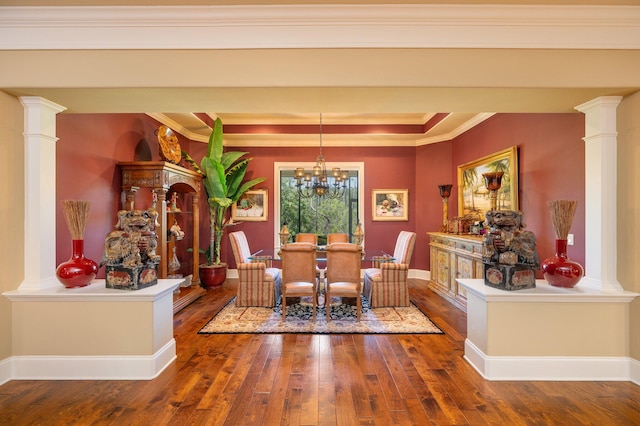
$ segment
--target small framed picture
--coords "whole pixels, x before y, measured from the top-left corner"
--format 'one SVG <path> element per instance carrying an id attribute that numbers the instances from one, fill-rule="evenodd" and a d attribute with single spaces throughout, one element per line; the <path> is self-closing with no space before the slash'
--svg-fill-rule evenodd
<path id="1" fill-rule="evenodd" d="M 239 200 L 232 205 L 232 209 L 231 216 L 233 221 L 268 221 L 268 193 L 266 189 L 259 189 L 257 190 L 250 190 L 243 194 Z"/>
<path id="2" fill-rule="evenodd" d="M 408 221 L 408 189 L 374 189 L 372 192 L 372 221 Z"/>

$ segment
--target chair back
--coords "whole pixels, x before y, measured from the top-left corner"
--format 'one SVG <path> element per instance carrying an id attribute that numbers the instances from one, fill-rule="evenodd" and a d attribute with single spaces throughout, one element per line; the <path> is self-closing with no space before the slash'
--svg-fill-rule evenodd
<path id="1" fill-rule="evenodd" d="M 237 265 L 244 263 L 250 263 L 250 259 L 251 253 L 245 233 L 242 231 L 237 231 L 229 233 L 230 242 L 231 244 L 235 259 Z"/>
<path id="2" fill-rule="evenodd" d="M 411 258 L 415 242 L 416 237 L 416 233 L 407 231 L 401 231 L 399 234 L 397 239 L 393 257 L 395 258 L 395 263 L 402 264 L 408 264 Z"/>
<path id="3" fill-rule="evenodd" d="M 335 243 L 327 246 L 327 270 L 326 275 L 327 279 L 327 283 L 342 282 L 356 283 L 360 284 L 361 258 L 361 250 L 356 244 L 344 243 Z"/>
<path id="4" fill-rule="evenodd" d="M 317 245 L 318 238 L 317 234 L 309 233 L 298 233 L 296 236 L 296 242 L 302 242 L 311 243 L 315 245 Z"/>
<path id="5" fill-rule="evenodd" d="M 315 285 L 316 277 L 316 249 L 314 245 L 307 243 L 300 243 L 296 242 L 287 244 L 281 247 L 280 251 L 280 255 L 282 262 L 282 284 L 293 282 L 309 282 Z"/>
<path id="6" fill-rule="evenodd" d="M 335 243 L 347 243 L 349 242 L 349 238 L 348 234 L 344 233 L 331 233 L 327 235 L 327 245 L 329 245 Z"/>

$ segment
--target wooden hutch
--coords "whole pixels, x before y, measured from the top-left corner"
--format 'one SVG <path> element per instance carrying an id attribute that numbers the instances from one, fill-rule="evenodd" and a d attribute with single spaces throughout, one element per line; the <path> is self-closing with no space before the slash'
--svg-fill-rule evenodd
<path id="1" fill-rule="evenodd" d="M 140 188 L 150 188 L 158 214 L 159 227 L 157 227 L 158 241 L 157 253 L 162 257 L 158 269 L 158 278 L 167 278 L 169 274 L 168 268 L 169 262 L 173 255 L 173 249 L 178 242 L 176 238 L 169 233 L 174 220 L 180 218 L 186 235 L 185 244 L 191 243 L 192 254 L 191 264 L 188 269 L 192 277 L 190 287 L 180 287 L 181 295 L 174 299 L 174 313 L 178 311 L 206 292 L 199 285 L 199 198 L 202 186 L 202 176 L 196 172 L 168 162 L 158 161 L 118 162 L 122 175 L 122 189 L 125 194 L 125 209 L 130 210 L 135 209 L 136 194 Z M 171 210 L 168 206 L 167 193 L 190 194 L 191 206 L 184 202 L 180 210 Z"/>

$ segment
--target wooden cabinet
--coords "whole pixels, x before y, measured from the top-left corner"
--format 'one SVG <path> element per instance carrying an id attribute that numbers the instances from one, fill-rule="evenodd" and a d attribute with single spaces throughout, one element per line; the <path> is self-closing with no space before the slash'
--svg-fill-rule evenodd
<path id="1" fill-rule="evenodd" d="M 476 236 L 451 234 L 434 232 L 428 233 L 430 240 L 430 268 L 431 276 L 429 284 L 429 288 L 446 298 L 453 304 L 461 309 L 466 311 L 466 294 L 464 288 L 457 283 L 456 278 L 483 278 L 482 251 L 482 237 Z"/>
<path id="2" fill-rule="evenodd" d="M 173 255 L 173 249 L 176 244 L 184 244 L 189 246 L 180 248 L 185 252 L 187 248 L 193 248 L 188 265 L 182 265 L 192 276 L 191 284 L 196 286 L 199 282 L 199 199 L 202 187 L 202 176 L 196 172 L 171 163 L 160 161 L 139 161 L 135 162 L 122 162 L 118 164 L 122 174 L 122 189 L 125 194 L 125 209 L 130 210 L 137 208 L 142 209 L 149 209 L 154 201 L 150 201 L 146 206 L 135 206 L 136 194 L 140 188 L 151 188 L 151 200 L 155 200 L 155 207 L 158 212 L 158 220 L 159 226 L 156 230 L 158 237 L 158 244 L 157 253 L 162 257 L 157 271 L 159 278 L 168 278 L 168 265 Z M 179 206 L 180 212 L 167 209 L 168 202 L 167 196 L 177 192 L 181 201 Z M 177 241 L 169 232 L 175 218 L 185 234 L 184 239 Z"/>

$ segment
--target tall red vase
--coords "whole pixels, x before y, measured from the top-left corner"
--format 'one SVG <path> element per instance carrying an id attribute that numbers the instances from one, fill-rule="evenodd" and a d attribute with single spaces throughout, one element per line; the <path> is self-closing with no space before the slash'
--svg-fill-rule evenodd
<path id="1" fill-rule="evenodd" d="M 559 287 L 572 288 L 580 281 L 584 274 L 584 268 L 578 263 L 567 258 L 567 239 L 556 239 L 556 251 L 555 255 L 543 261 L 541 267 L 544 273 L 544 278 L 550 285 Z"/>
<path id="2" fill-rule="evenodd" d="M 84 240 L 79 240 L 72 240 L 72 255 L 69 260 L 60 264 L 56 270 L 56 275 L 59 281 L 67 288 L 81 287 L 89 285 L 95 278 L 98 271 L 98 264 L 92 260 L 85 258 L 84 253 Z"/>

